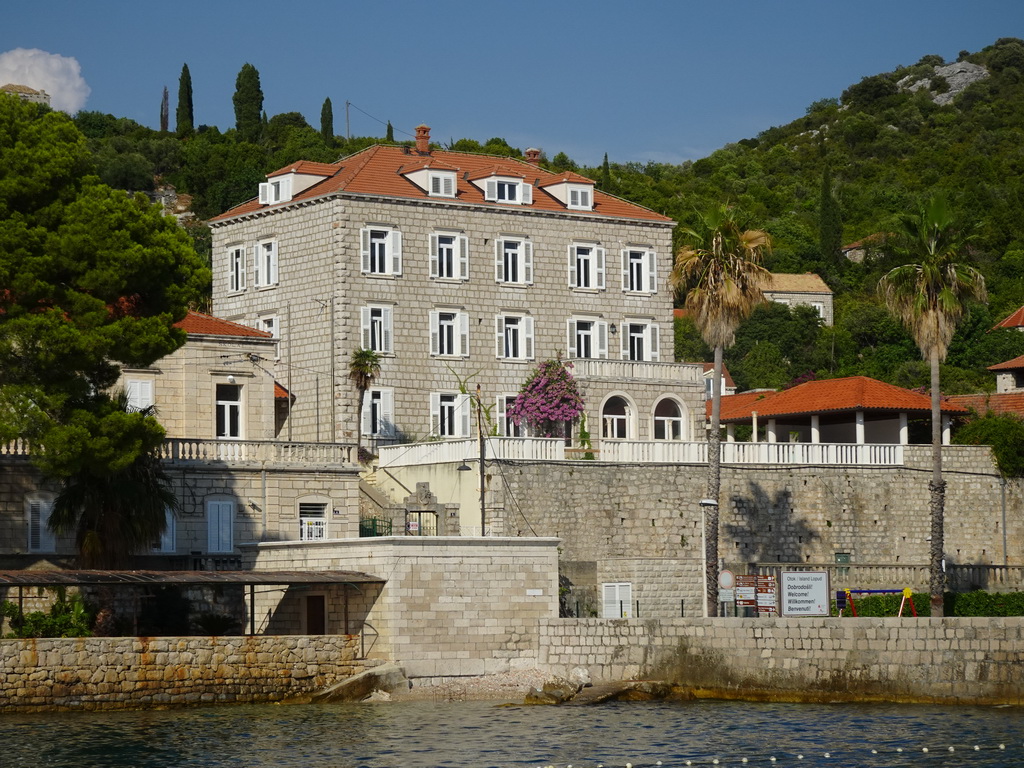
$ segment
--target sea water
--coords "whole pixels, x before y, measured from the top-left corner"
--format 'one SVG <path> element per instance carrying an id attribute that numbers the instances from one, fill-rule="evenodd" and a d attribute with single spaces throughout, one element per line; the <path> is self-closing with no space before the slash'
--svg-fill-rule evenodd
<path id="1" fill-rule="evenodd" d="M 533 766 L 625 768 L 691 766 L 907 767 L 980 768 L 1024 766 L 1024 709 L 870 704 L 813 705 L 701 701 L 680 703 L 621 702 L 588 707 L 499 706 L 486 702 L 386 702 L 334 705 L 244 705 L 161 711 L 0 715 L 0 767 L 41 766 L 60 768 L 176 768 L 185 766 L 247 768 L 514 768 Z"/>

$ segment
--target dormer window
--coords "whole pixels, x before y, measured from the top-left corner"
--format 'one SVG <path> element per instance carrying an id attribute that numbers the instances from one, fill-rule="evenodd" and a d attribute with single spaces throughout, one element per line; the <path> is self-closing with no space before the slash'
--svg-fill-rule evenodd
<path id="1" fill-rule="evenodd" d="M 528 205 L 532 204 L 532 186 L 522 180 L 507 178 L 496 177 L 486 180 L 485 200 L 503 203 Z"/>
<path id="2" fill-rule="evenodd" d="M 456 181 L 455 174 L 450 172 L 430 172 L 428 177 L 429 181 L 429 195 L 433 197 L 446 197 L 451 198 L 455 197 L 456 187 Z"/>
<path id="3" fill-rule="evenodd" d="M 567 208 L 577 210 L 592 210 L 592 191 L 589 187 L 583 186 L 569 186 L 568 191 L 568 199 Z"/>
<path id="4" fill-rule="evenodd" d="M 265 183 L 259 184 L 259 202 L 262 204 L 271 204 L 290 201 L 292 196 L 292 180 L 290 176 L 282 176 Z"/>

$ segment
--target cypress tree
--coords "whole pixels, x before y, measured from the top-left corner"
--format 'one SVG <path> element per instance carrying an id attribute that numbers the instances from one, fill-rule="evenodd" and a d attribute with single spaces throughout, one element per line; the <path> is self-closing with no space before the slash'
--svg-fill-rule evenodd
<path id="1" fill-rule="evenodd" d="M 826 263 L 834 265 L 839 264 L 841 260 L 842 238 L 842 221 L 840 207 L 833 194 L 832 187 L 832 176 L 829 161 L 825 160 L 822 173 L 822 183 L 820 192 L 819 211 L 819 245 L 822 257 Z"/>
<path id="2" fill-rule="evenodd" d="M 256 142 L 260 139 L 262 121 L 261 117 L 263 110 L 263 97 L 258 70 L 252 64 L 244 63 L 236 79 L 236 88 L 233 98 L 233 102 L 236 120 L 237 137 L 238 141 Z"/>
<path id="3" fill-rule="evenodd" d="M 329 144 L 333 143 L 334 139 L 334 121 L 332 104 L 330 98 L 326 98 L 322 106 L 320 122 L 320 132 L 325 142 Z"/>
<path id="4" fill-rule="evenodd" d="M 607 152 L 606 154 L 605 152 L 602 167 L 600 181 L 599 185 L 602 191 L 609 192 L 611 191 L 612 182 Z"/>
<path id="5" fill-rule="evenodd" d="M 394 130 L 392 125 L 390 121 L 388 121 L 386 131 L 386 141 L 394 143 Z"/>
<path id="6" fill-rule="evenodd" d="M 178 99 L 176 109 L 176 133 L 179 138 L 190 136 L 194 130 L 192 83 L 190 73 L 187 64 L 183 64 L 179 82 Z"/>
<path id="7" fill-rule="evenodd" d="M 167 87 L 164 86 L 163 90 L 160 113 L 160 131 L 165 134 L 168 131 L 169 123 L 169 95 Z"/>

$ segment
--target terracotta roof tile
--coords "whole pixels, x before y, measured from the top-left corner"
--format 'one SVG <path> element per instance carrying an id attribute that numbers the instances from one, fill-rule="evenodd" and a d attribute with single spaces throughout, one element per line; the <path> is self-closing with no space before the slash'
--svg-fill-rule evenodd
<path id="1" fill-rule="evenodd" d="M 736 394 L 723 396 L 721 400 L 720 418 L 723 422 L 737 418 L 749 418 L 753 410 L 761 411 L 756 404 L 778 393 L 774 391 L 751 391 Z M 706 415 L 710 419 L 713 401 L 709 399 L 706 403 Z"/>
<path id="2" fill-rule="evenodd" d="M 565 171 L 559 173 L 552 178 L 541 180 L 537 186 L 541 188 L 557 184 L 566 183 L 584 184 L 593 186 L 597 183 L 589 178 L 570 171 Z"/>
<path id="3" fill-rule="evenodd" d="M 767 418 L 830 412 L 846 412 L 859 410 L 886 411 L 929 412 L 931 407 L 930 397 L 866 377 L 857 376 L 837 379 L 811 381 L 763 398 L 756 408 L 745 407 L 735 409 L 730 405 L 730 420 L 747 420 L 751 418 L 751 410 L 757 410 L 759 417 Z M 941 409 L 943 413 L 956 414 L 967 413 L 965 408 L 946 399 Z M 734 395 L 723 399 L 723 421 L 726 421 L 724 401 L 738 396 Z"/>
<path id="4" fill-rule="evenodd" d="M 190 334 L 262 338 L 269 339 L 274 337 L 270 333 L 209 315 L 192 311 L 189 311 L 184 319 L 175 324 L 175 327 L 181 328 Z"/>
<path id="5" fill-rule="evenodd" d="M 950 396 L 947 401 L 974 411 L 981 416 L 989 412 L 997 414 L 1012 413 L 1024 416 L 1024 393 L 1010 393 L 996 394 L 981 394 Z"/>
<path id="6" fill-rule="evenodd" d="M 1024 328 L 1024 306 L 1022 306 L 1005 319 L 995 325 L 993 328 Z"/>
<path id="7" fill-rule="evenodd" d="M 267 174 L 268 179 L 274 177 L 292 172 L 305 175 L 317 175 L 327 177 L 334 175 L 337 169 L 336 165 L 325 163 L 321 163 L 309 161 L 299 161 Z"/>
<path id="8" fill-rule="evenodd" d="M 274 398 L 287 400 L 289 397 L 289 393 L 287 389 L 275 381 L 274 384 Z"/>
<path id="9" fill-rule="evenodd" d="M 988 367 L 988 370 L 992 371 L 1007 370 L 1012 370 L 1024 368 L 1024 354 L 1013 359 L 993 365 Z"/>
<path id="10" fill-rule="evenodd" d="M 413 154 L 403 147 L 377 145 L 345 158 L 334 164 L 309 164 L 332 170 L 332 175 L 296 194 L 293 199 L 297 201 L 337 193 L 382 196 L 406 199 L 434 200 L 424 190 L 403 176 L 422 157 L 458 170 L 456 202 L 506 209 L 516 207 L 529 210 L 563 212 L 567 210 L 564 204 L 549 195 L 534 195 L 532 206 L 517 206 L 485 200 L 483 191 L 469 180 L 495 175 L 522 178 L 541 184 L 565 177 L 564 173 L 554 174 L 517 158 L 438 150 L 427 156 Z M 671 218 L 595 189 L 593 210 L 573 212 L 582 216 L 601 216 L 668 223 L 673 223 Z M 256 197 L 212 219 L 218 221 L 263 210 L 275 206 L 261 205 Z M 297 164 L 292 164 L 272 175 L 291 170 Z M 439 201 L 450 206 L 454 202 L 447 198 Z"/>

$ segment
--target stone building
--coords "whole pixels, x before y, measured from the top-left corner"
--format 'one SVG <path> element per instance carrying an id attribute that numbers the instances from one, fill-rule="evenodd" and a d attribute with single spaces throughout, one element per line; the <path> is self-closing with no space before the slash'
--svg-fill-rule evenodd
<path id="1" fill-rule="evenodd" d="M 767 300 L 791 306 L 810 306 L 816 310 L 824 325 L 833 326 L 833 292 L 819 276 L 811 273 L 795 274 L 772 273 L 770 284 L 763 290 Z"/>
<path id="2" fill-rule="evenodd" d="M 704 421 L 701 366 L 672 364 L 672 296 L 665 283 L 672 263 L 671 219 L 597 190 L 592 180 L 570 172 L 552 173 L 539 167 L 539 150 L 527 150 L 527 160 L 430 149 L 428 127 L 419 126 L 415 147 L 375 146 L 332 164 L 296 162 L 269 175 L 255 198 L 213 219 L 214 303 L 218 316 L 271 332 L 279 341 L 277 366 L 289 379 L 294 400 L 286 429 L 295 439 L 352 442 L 360 431 L 367 445 L 475 436 L 477 419 L 470 392 L 481 386 L 483 431 L 513 437 L 523 433 L 505 417 L 507 406 L 539 362 L 559 356 L 570 359 L 585 391 L 588 427 L 596 438 L 688 440 L 702 434 Z M 361 347 L 379 352 L 382 367 L 358 414 L 358 394 L 347 378 L 350 354 Z"/>
<path id="3" fill-rule="evenodd" d="M 0 87 L 0 92 L 9 93 L 16 96 L 24 101 L 49 105 L 51 98 L 49 94 L 44 90 L 38 90 L 25 85 L 8 83 Z"/>

